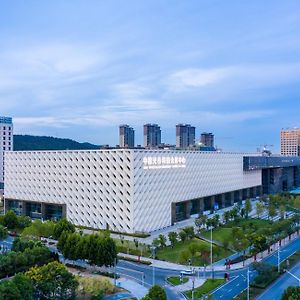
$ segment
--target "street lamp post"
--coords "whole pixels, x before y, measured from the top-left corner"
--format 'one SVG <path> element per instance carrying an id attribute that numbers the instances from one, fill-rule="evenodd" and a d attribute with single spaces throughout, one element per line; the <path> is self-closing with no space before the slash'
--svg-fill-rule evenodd
<path id="1" fill-rule="evenodd" d="M 278 273 L 280 273 L 280 245 L 278 245 L 278 252 L 277 259 L 278 269 Z"/>
<path id="2" fill-rule="evenodd" d="M 152 277 L 153 285 L 154 287 L 155 283 L 155 269 L 154 265 L 155 253 L 156 247 L 153 245 L 151 248 L 153 262 L 152 265 L 152 272 L 153 270 L 152 274 L 153 278 Z"/>
<path id="3" fill-rule="evenodd" d="M 247 271 L 247 300 L 250 300 L 250 271 L 248 266 Z"/>

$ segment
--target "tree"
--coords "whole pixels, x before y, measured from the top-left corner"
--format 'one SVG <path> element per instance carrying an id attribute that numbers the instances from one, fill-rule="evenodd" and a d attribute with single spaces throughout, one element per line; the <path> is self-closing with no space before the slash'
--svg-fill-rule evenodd
<path id="1" fill-rule="evenodd" d="M 135 246 L 137 250 L 139 246 L 139 242 L 138 239 L 135 238 L 133 241 L 135 245 Z"/>
<path id="2" fill-rule="evenodd" d="M 26 227 L 23 231 L 21 235 L 22 237 L 31 238 L 49 237 L 53 235 L 53 231 L 55 226 L 54 222 L 50 221 L 47 221 L 43 222 L 40 220 L 36 220 L 32 222 L 30 226 Z"/>
<path id="3" fill-rule="evenodd" d="M 18 227 L 22 229 L 31 225 L 32 221 L 30 217 L 26 216 L 19 216 L 18 219 Z"/>
<path id="4" fill-rule="evenodd" d="M 31 300 L 33 296 L 33 288 L 32 283 L 29 277 L 26 276 L 22 273 L 17 273 L 12 280 L 18 290 L 19 290 L 22 300 Z"/>
<path id="5" fill-rule="evenodd" d="M 70 222 L 67 219 L 63 218 L 56 224 L 54 229 L 53 236 L 55 239 L 59 239 L 60 236 L 63 231 L 75 232 L 75 226 Z"/>
<path id="6" fill-rule="evenodd" d="M 168 236 L 172 249 L 174 246 L 177 242 L 178 235 L 177 232 L 170 232 L 169 231 Z"/>
<path id="7" fill-rule="evenodd" d="M 250 199 L 246 199 L 245 204 L 245 212 L 246 218 L 248 218 L 249 214 L 252 210 L 252 205 Z"/>
<path id="8" fill-rule="evenodd" d="M 167 241 L 166 237 L 162 234 L 160 234 L 159 237 L 160 247 L 162 248 L 166 247 L 166 241 Z"/>
<path id="9" fill-rule="evenodd" d="M 230 218 L 230 212 L 229 211 L 225 211 L 223 215 L 224 222 L 225 224 L 229 222 Z"/>
<path id="10" fill-rule="evenodd" d="M 259 219 L 263 213 L 265 209 L 263 204 L 260 202 L 256 202 L 256 213 L 258 217 Z"/>
<path id="11" fill-rule="evenodd" d="M 7 281 L 0 284 L 0 300 L 22 300 L 22 296 L 19 290 L 15 284 L 12 280 L 8 281 Z"/>
<path id="12" fill-rule="evenodd" d="M 8 234 L 8 232 L 6 228 L 4 226 L 0 225 L 0 240 L 2 240 L 6 238 Z"/>
<path id="13" fill-rule="evenodd" d="M 167 300 L 167 296 L 165 291 L 162 287 L 158 285 L 153 285 L 149 290 L 148 294 L 144 297 L 143 296 L 142 300 L 149 300 L 147 299 L 154 300 Z"/>
<path id="14" fill-rule="evenodd" d="M 191 239 L 194 238 L 195 235 L 194 228 L 193 226 L 189 226 L 182 229 L 182 232 L 183 230 L 186 234 L 187 239 Z"/>
<path id="15" fill-rule="evenodd" d="M 300 287 L 298 286 L 289 286 L 284 292 L 282 295 L 281 300 L 300 300 Z"/>
<path id="16" fill-rule="evenodd" d="M 153 245 L 156 249 L 157 248 L 160 246 L 160 240 L 158 238 L 154 238 L 156 239 L 153 239 L 152 243 L 152 247 Z"/>
<path id="17" fill-rule="evenodd" d="M 285 215 L 285 212 L 286 210 L 284 205 L 280 205 L 279 209 L 280 219 L 284 219 Z"/>
<path id="18" fill-rule="evenodd" d="M 14 211 L 10 210 L 4 215 L 3 220 L 3 225 L 9 229 L 13 229 L 17 227 L 18 227 L 18 218 Z"/>
<path id="19" fill-rule="evenodd" d="M 191 254 L 189 250 L 184 250 L 180 252 L 179 257 L 179 261 L 181 264 L 185 264 L 191 256 Z"/>
<path id="20" fill-rule="evenodd" d="M 187 238 L 186 232 L 182 230 L 179 232 L 179 237 L 181 241 L 181 242 L 185 242 L 185 241 Z"/>
<path id="21" fill-rule="evenodd" d="M 274 205 L 273 204 L 269 204 L 268 209 L 268 217 L 271 218 L 272 218 L 276 216 L 276 209 Z"/>
<path id="22" fill-rule="evenodd" d="M 43 298 L 54 300 L 57 299 L 73 299 L 75 294 L 76 289 L 78 285 L 78 281 L 76 280 L 75 276 L 68 271 L 65 266 L 57 262 L 52 262 L 48 264 L 41 267 L 34 267 L 27 271 L 26 275 L 32 280 L 34 289 L 37 293 L 39 295 Z"/>
<path id="23" fill-rule="evenodd" d="M 199 217 L 195 219 L 195 225 L 198 229 L 198 233 L 199 232 L 201 228 L 206 226 L 207 218 L 207 216 L 205 215 L 200 215 Z"/>

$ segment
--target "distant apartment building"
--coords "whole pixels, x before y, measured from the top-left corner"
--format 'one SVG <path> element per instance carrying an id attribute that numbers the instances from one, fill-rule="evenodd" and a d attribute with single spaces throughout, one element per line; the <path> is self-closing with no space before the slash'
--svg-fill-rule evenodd
<path id="1" fill-rule="evenodd" d="M 213 148 L 214 146 L 214 134 L 205 132 L 204 131 L 201 135 L 200 141 L 204 146 Z"/>
<path id="2" fill-rule="evenodd" d="M 161 146 L 161 130 L 159 125 L 155 124 L 145 124 L 144 127 L 144 147 L 149 148 L 157 148 L 160 144 Z"/>
<path id="3" fill-rule="evenodd" d="M 194 127 L 189 124 L 177 124 L 176 127 L 176 148 L 180 148 L 183 149 L 188 148 L 194 146 L 195 142 L 195 127 Z"/>
<path id="4" fill-rule="evenodd" d="M 281 155 L 288 156 L 300 156 L 300 129 L 296 128 L 292 128 L 294 129 L 282 129 L 280 135 L 280 145 Z"/>
<path id="5" fill-rule="evenodd" d="M 134 144 L 135 136 L 134 138 L 135 132 L 134 134 L 134 129 L 128 125 L 124 124 L 126 125 L 120 125 L 119 128 L 119 146 L 122 148 L 134 148 Z"/>
<path id="6" fill-rule="evenodd" d="M 1 117 L 0 115 L 0 190 L 4 189 L 3 188 L 4 180 L 4 155 L 5 151 L 12 151 L 13 149 L 13 127 L 12 118 L 8 117 Z"/>

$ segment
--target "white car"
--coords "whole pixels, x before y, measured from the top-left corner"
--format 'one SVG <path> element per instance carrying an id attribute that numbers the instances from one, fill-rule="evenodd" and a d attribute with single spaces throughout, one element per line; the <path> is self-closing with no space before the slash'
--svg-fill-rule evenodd
<path id="1" fill-rule="evenodd" d="M 186 276 L 190 276 L 195 275 L 195 270 L 194 269 L 192 270 L 184 270 L 180 272 L 181 276 L 185 275 Z"/>

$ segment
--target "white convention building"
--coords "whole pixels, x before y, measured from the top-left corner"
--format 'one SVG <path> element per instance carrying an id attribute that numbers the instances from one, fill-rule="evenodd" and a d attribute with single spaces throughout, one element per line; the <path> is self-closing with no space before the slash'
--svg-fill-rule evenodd
<path id="1" fill-rule="evenodd" d="M 203 211 L 217 209 L 232 205 L 236 202 L 249 197 L 254 197 L 261 194 L 261 170 L 243 170 L 243 157 L 247 154 L 239 153 L 161 150 L 127 149 L 112 149 L 114 150 L 50 151 L 19 151 L 5 153 L 5 180 L 4 184 L 5 204 L 5 210 L 13 209 L 16 213 L 27 215 L 33 218 L 50 219 L 56 219 L 66 217 L 75 224 L 96 228 L 108 228 L 113 231 L 126 232 L 150 232 L 170 225 Z"/>

